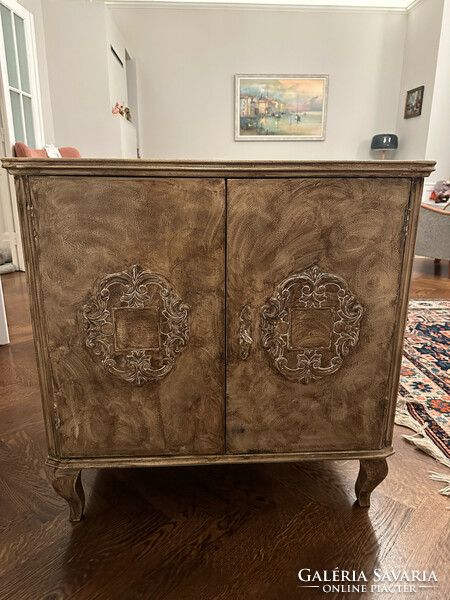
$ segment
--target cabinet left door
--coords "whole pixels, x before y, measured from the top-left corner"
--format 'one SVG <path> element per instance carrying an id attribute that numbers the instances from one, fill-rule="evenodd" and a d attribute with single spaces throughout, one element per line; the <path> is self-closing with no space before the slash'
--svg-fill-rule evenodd
<path id="1" fill-rule="evenodd" d="M 65 176 L 50 177 L 35 176 L 18 182 L 22 223 L 31 288 L 32 310 L 50 449 L 50 453 L 62 457 L 132 456 L 215 454 L 224 451 L 224 375 L 225 185 L 223 180 L 187 178 L 128 178 Z"/>

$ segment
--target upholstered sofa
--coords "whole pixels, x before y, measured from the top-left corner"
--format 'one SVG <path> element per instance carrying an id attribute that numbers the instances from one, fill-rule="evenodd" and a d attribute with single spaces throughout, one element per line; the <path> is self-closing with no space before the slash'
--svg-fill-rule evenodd
<path id="1" fill-rule="evenodd" d="M 416 254 L 437 259 L 450 260 L 450 202 L 440 208 L 422 202 L 421 207 L 416 247 Z M 449 264 L 449 277 L 450 275 L 450 262 Z"/>

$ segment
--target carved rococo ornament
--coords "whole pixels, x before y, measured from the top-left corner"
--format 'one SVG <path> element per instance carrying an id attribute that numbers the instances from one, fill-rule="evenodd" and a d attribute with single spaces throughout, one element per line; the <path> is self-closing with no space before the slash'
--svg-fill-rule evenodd
<path id="1" fill-rule="evenodd" d="M 177 358 L 187 344 L 189 332 L 188 319 L 189 308 L 174 291 L 170 283 L 162 276 L 135 265 L 125 271 L 108 275 L 100 281 L 92 295 L 81 309 L 84 322 L 86 346 L 97 356 L 107 371 L 126 381 L 134 383 L 139 386 L 148 381 L 155 381 L 167 375 L 173 368 Z"/>
<path id="2" fill-rule="evenodd" d="M 324 272 L 317 266 L 312 266 L 304 271 L 289 276 L 278 285 L 274 294 L 261 309 L 261 342 L 268 354 L 271 364 L 287 379 L 305 384 L 338 371 L 349 352 L 358 343 L 363 309 L 350 291 L 346 282 L 339 276 Z M 297 318 L 296 343 L 292 343 L 294 317 Z M 316 330 L 314 316 L 318 315 Z"/>

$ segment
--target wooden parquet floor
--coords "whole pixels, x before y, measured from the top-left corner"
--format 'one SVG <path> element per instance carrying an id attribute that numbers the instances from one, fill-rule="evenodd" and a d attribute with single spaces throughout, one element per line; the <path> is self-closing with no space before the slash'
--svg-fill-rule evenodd
<path id="1" fill-rule="evenodd" d="M 69 523 L 67 504 L 53 492 L 45 473 L 45 441 L 24 274 L 16 273 L 2 277 L 12 344 L 0 348 L 0 600 L 137 600 L 272 600 L 416 598 L 422 600 L 448 600 L 450 596 L 449 502 L 438 492 L 440 484 L 428 478 L 429 470 L 440 470 L 436 462 L 400 438 L 408 430 L 396 429 L 396 454 L 389 459 L 390 472 L 386 480 L 374 491 L 370 510 L 354 507 L 354 487 L 358 466 L 354 461 L 338 462 L 84 471 L 82 475 L 87 498 L 84 521 L 78 524 Z M 299 587 L 298 570 L 331 570 L 335 568 L 372 573 L 374 569 L 434 571 L 439 581 L 436 588 L 421 589 L 416 593 L 328 593 Z M 450 285 L 445 264 L 439 276 L 430 260 L 417 259 L 411 296 L 450 298 Z"/>

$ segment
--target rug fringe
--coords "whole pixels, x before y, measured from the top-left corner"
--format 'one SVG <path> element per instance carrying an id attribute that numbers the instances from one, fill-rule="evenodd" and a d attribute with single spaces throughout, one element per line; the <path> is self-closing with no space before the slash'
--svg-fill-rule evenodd
<path id="1" fill-rule="evenodd" d="M 441 494 L 448 496 L 450 496 L 450 475 L 446 475 L 439 473 L 431 471 L 430 474 L 430 478 L 436 481 L 443 482 L 447 484 L 446 487 L 442 488 L 440 491 Z"/>
<path id="2" fill-rule="evenodd" d="M 402 437 L 423 451 L 431 456 L 440 463 L 450 469 L 450 461 L 428 437 L 425 431 L 427 425 L 423 426 L 414 419 L 407 410 L 406 406 L 406 402 L 403 398 L 399 397 L 399 401 L 396 410 L 395 423 L 406 427 L 416 432 L 414 435 L 403 435 Z M 450 496 L 450 475 L 444 475 L 434 472 L 430 472 L 430 478 L 434 480 L 441 481 L 449 484 L 439 492 L 444 495 Z M 421 403 L 416 401 L 417 404 Z"/>

